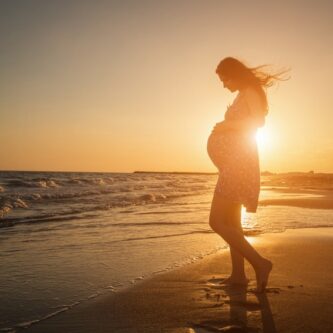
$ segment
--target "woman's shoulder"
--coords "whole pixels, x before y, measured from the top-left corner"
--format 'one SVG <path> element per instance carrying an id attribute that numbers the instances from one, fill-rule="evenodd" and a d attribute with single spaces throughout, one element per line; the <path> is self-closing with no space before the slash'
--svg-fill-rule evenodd
<path id="1" fill-rule="evenodd" d="M 251 108 L 252 108 L 266 112 L 266 106 L 264 102 L 262 94 L 254 87 L 250 86 L 248 87 L 247 87 L 242 91 L 242 95 L 247 105 Z"/>
<path id="2" fill-rule="evenodd" d="M 258 91 L 255 87 L 251 86 L 246 87 L 242 92 L 242 95 L 246 97 L 253 97 L 251 96 L 258 97 L 259 99 L 260 95 Z"/>

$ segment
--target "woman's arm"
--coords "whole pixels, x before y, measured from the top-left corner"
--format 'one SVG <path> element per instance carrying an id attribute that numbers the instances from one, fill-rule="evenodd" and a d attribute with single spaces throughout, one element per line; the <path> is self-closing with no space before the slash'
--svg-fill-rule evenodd
<path id="1" fill-rule="evenodd" d="M 213 129 L 212 133 L 216 133 L 215 134 L 227 131 L 247 131 L 254 128 L 249 122 L 250 121 L 243 119 L 245 120 L 223 120 L 222 122 L 216 123 L 215 127 Z"/>
<path id="2" fill-rule="evenodd" d="M 266 114 L 263 103 L 257 91 L 250 87 L 244 93 L 244 100 L 248 107 L 249 111 L 249 116 L 245 118 L 237 120 L 225 120 L 225 124 L 223 126 L 225 130 L 234 130 L 245 131 L 255 129 L 259 127 L 263 127 L 265 123 L 265 118 Z"/>
<path id="3" fill-rule="evenodd" d="M 246 132 L 250 130 L 254 130 L 257 126 L 256 122 L 252 119 L 249 117 L 239 120 L 225 120 L 216 124 L 213 130 L 214 133 L 218 133 L 226 131 L 241 131 Z"/>
<path id="4" fill-rule="evenodd" d="M 252 88 L 248 88 L 245 94 L 244 98 L 250 112 L 249 116 L 245 118 L 237 120 L 225 120 L 221 122 L 216 124 L 214 128 L 214 132 L 219 132 L 232 130 L 241 131 L 249 131 L 257 129 L 259 127 L 263 127 L 265 123 L 265 118 L 266 114 L 264 109 L 263 104 L 257 92 Z"/>
<path id="5" fill-rule="evenodd" d="M 226 130 L 246 131 L 255 129 L 258 127 L 259 123 L 257 120 L 251 117 L 247 117 L 242 119 L 236 120 L 225 120 L 223 125 L 222 125 L 225 130 Z"/>

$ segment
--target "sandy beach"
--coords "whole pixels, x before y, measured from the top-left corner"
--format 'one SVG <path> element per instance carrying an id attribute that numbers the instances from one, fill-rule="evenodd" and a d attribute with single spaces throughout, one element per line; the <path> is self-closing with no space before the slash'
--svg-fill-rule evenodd
<path id="1" fill-rule="evenodd" d="M 164 332 L 168 333 L 219 332 L 263 332 L 267 333 L 282 332 L 331 332 L 333 325 L 331 313 L 333 298 L 333 270 L 332 266 L 333 228 L 290 229 L 282 233 L 272 233 L 248 238 L 261 253 L 272 260 L 274 264 L 266 294 L 256 294 L 254 290 L 255 284 L 254 273 L 249 265 L 245 266 L 250 282 L 248 287 L 225 287 L 219 282 L 230 273 L 230 260 L 228 250 L 224 250 L 182 267 L 140 282 L 129 289 L 116 293 L 112 293 L 87 302 L 27 328 L 24 332 Z"/>

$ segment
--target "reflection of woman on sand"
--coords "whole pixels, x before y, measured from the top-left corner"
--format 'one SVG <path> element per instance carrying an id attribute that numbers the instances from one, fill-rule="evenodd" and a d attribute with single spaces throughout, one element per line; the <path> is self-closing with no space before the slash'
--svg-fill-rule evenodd
<path id="1" fill-rule="evenodd" d="M 265 122 L 265 117 L 268 112 L 268 104 L 266 94 L 262 87 L 270 87 L 277 80 L 285 80 L 279 76 L 284 73 L 269 74 L 259 69 L 264 66 L 252 68 L 246 66 L 237 59 L 229 57 L 222 60 L 217 67 L 216 72 L 225 87 L 232 92 L 237 91 L 239 92 L 232 105 L 227 108 L 222 122 L 216 124 L 207 142 L 207 151 L 212 161 L 219 170 L 219 177 L 215 189 L 211 207 L 209 222 L 212 229 L 217 233 L 229 244 L 232 262 L 232 274 L 222 283 L 246 285 L 248 281 L 245 275 L 244 266 L 244 257 L 248 260 L 255 270 L 257 283 L 257 291 L 261 292 L 265 290 L 272 267 L 272 263 L 258 253 L 244 237 L 241 222 L 241 205 L 245 206 L 247 212 L 256 213 L 260 188 L 260 172 L 257 145 L 255 136 L 258 127 L 262 127 Z"/>

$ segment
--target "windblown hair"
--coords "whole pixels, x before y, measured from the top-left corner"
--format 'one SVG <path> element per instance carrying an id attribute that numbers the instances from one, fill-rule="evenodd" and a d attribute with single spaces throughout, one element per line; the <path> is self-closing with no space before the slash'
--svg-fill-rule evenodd
<path id="1" fill-rule="evenodd" d="M 282 75 L 286 73 L 291 69 L 284 70 L 274 73 L 268 72 L 261 69 L 271 65 L 267 65 L 267 64 L 255 67 L 248 67 L 242 62 L 232 57 L 227 57 L 222 60 L 218 65 L 216 69 L 216 73 L 224 76 L 228 78 L 232 79 L 240 86 L 252 86 L 259 94 L 266 108 L 266 112 L 268 113 L 268 103 L 266 93 L 263 88 L 267 88 L 270 87 L 276 83 L 276 81 L 287 81 L 290 77 L 286 78 Z"/>

